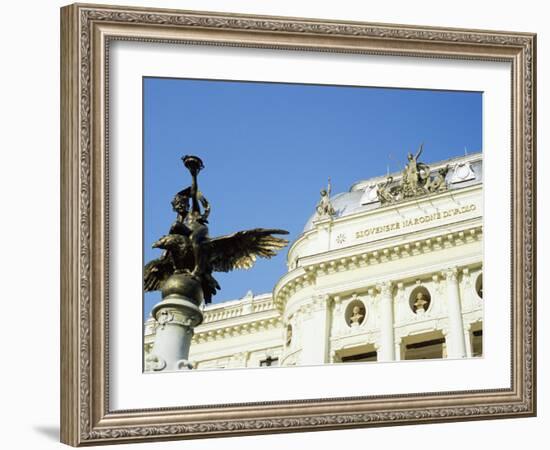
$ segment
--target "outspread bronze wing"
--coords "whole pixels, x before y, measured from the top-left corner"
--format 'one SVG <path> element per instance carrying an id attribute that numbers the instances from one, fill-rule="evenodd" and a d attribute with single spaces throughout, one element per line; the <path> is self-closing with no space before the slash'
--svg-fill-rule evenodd
<path id="1" fill-rule="evenodd" d="M 275 256 L 277 252 L 288 244 L 288 240 L 272 235 L 279 234 L 288 234 L 288 231 L 279 229 L 269 229 L 258 228 L 250 230 L 241 231 L 228 235 L 215 238 L 208 243 L 208 261 L 212 271 L 228 272 L 235 269 L 248 269 L 252 267 L 256 261 L 257 257 L 268 258 Z"/>
<path id="2" fill-rule="evenodd" d="M 145 292 L 160 290 L 164 282 L 173 274 L 174 270 L 172 262 L 165 252 L 160 257 L 149 262 L 144 268 L 144 288 Z"/>

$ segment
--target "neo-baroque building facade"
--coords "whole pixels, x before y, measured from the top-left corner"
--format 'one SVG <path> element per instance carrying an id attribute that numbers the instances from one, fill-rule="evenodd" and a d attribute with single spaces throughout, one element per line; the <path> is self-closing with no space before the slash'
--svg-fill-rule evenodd
<path id="1" fill-rule="evenodd" d="M 321 191 L 321 200 L 302 233 L 291 245 L 288 252 L 288 272 L 281 277 L 271 293 L 254 295 L 250 292 L 241 299 L 208 305 L 204 310 L 204 322 L 195 329 L 189 357 L 197 369 L 308 365 L 370 361 L 476 357 L 482 355 L 483 311 L 483 166 L 481 152 L 429 165 L 417 161 L 420 153 L 411 156 L 403 172 L 361 181 L 353 184 L 348 192 L 330 196 L 330 189 Z M 152 317 L 145 322 L 144 350 L 146 355 L 152 347 L 157 325 Z"/>

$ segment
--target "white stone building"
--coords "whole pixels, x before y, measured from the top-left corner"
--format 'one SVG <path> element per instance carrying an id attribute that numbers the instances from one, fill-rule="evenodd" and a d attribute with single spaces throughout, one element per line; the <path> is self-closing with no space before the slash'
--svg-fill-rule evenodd
<path id="1" fill-rule="evenodd" d="M 393 201 L 384 201 L 382 188 L 403 183 L 406 172 L 361 181 L 352 185 L 349 191 L 331 197 L 328 209 L 315 213 L 307 222 L 303 232 L 291 245 L 288 252 L 288 272 L 281 277 L 270 293 L 259 295 L 248 294 L 241 299 L 208 305 L 204 310 L 205 321 L 195 329 L 189 357 L 197 369 L 305 365 L 367 361 L 385 361 L 415 359 L 478 357 L 482 354 L 483 305 L 482 297 L 483 221 L 482 154 L 477 153 L 425 166 L 419 162 L 419 174 L 432 183 L 433 191 Z M 156 323 L 152 317 L 145 324 L 145 354 L 152 348 Z M 443 185 L 435 186 L 433 174 L 445 173 Z M 439 170 L 448 166 L 448 172 Z"/>

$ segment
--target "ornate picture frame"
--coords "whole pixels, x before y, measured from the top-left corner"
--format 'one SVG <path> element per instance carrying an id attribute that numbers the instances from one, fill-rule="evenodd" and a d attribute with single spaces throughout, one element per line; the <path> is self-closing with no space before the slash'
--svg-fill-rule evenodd
<path id="1" fill-rule="evenodd" d="M 61 441 L 73 446 L 285 432 L 294 432 L 361 427 L 534 416 L 536 412 L 536 118 L 536 35 L 528 33 L 439 28 L 216 13 L 75 4 L 61 9 L 61 413 Z M 511 64 L 511 159 L 511 348 L 509 388 L 356 397 L 277 401 L 128 410 L 113 410 L 110 406 L 109 367 L 109 195 L 109 90 L 108 69 L 110 44 L 118 40 L 216 46 L 415 57 L 470 61 L 503 61 Z"/>

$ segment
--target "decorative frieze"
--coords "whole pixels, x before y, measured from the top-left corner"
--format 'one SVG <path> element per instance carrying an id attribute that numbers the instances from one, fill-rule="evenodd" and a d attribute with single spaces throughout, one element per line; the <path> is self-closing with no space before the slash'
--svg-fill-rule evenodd
<path id="1" fill-rule="evenodd" d="M 451 268 L 449 268 L 442 271 L 443 276 L 445 277 L 448 282 L 452 282 L 453 283 L 457 282 L 458 278 L 458 269 L 455 267 Z"/>
<path id="2" fill-rule="evenodd" d="M 398 260 L 462 245 L 482 239 L 482 226 L 477 226 L 469 229 L 429 238 L 423 239 L 352 255 L 330 259 L 320 262 L 300 267 L 301 273 L 292 279 L 292 271 L 287 275 L 289 280 L 284 280 L 282 285 L 275 289 L 275 297 L 274 301 L 277 308 L 282 311 L 287 300 L 305 287 L 316 286 L 319 277 L 325 276 Z"/>

